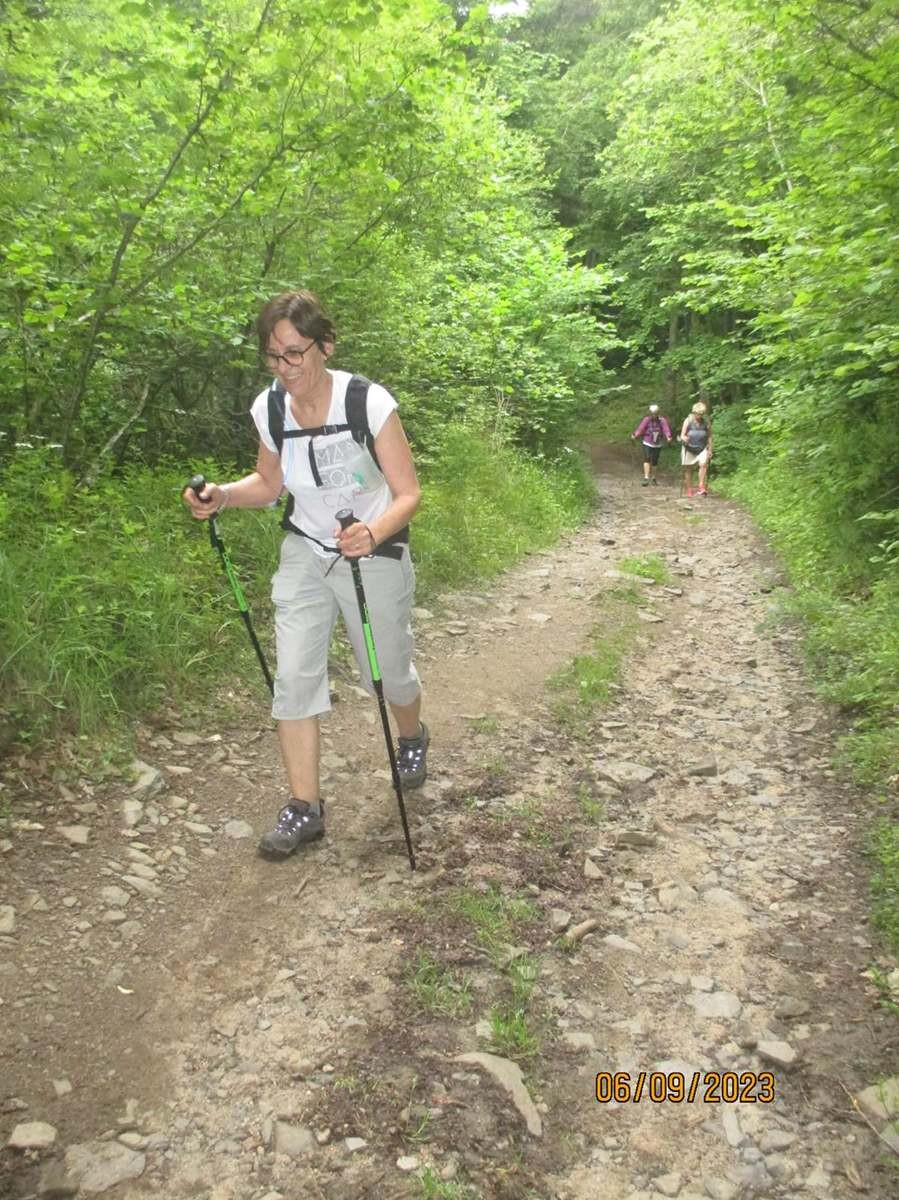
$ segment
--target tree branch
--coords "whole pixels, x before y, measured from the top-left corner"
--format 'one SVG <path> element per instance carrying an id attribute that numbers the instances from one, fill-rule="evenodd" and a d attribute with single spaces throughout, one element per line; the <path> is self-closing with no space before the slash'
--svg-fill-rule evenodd
<path id="1" fill-rule="evenodd" d="M 61 437 L 64 457 L 67 457 L 72 430 L 79 416 L 88 380 L 97 357 L 97 342 L 107 316 L 114 307 L 112 294 L 118 280 L 123 261 L 139 224 L 148 209 L 160 195 L 187 149 L 210 116 L 216 101 L 233 79 L 233 70 L 229 67 L 222 75 L 203 107 L 182 136 L 158 182 L 138 203 L 138 213 L 129 213 L 125 220 L 125 229 L 119 242 L 106 280 L 101 289 L 101 298 L 95 309 L 76 378 L 75 388 L 67 412 L 63 417 Z M 266 0 L 250 44 L 258 42 L 275 0 Z"/>
<path id="2" fill-rule="evenodd" d="M 79 484 L 84 488 L 90 488 L 94 483 L 99 475 L 102 468 L 104 458 L 112 451 L 117 443 L 142 415 L 145 410 L 150 394 L 150 384 L 148 380 L 144 386 L 137 407 L 122 426 L 112 435 L 103 447 L 88 470 L 84 473 Z"/>

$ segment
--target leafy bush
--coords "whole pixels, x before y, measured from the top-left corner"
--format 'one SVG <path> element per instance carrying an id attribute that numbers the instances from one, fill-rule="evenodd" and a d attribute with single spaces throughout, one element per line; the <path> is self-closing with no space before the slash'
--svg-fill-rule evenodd
<path id="1" fill-rule="evenodd" d="M 579 459 L 571 453 L 551 464 L 523 457 L 475 420 L 447 429 L 439 460 L 433 463 L 423 482 L 424 504 L 414 527 L 414 547 L 421 595 L 432 594 L 436 589 L 496 575 L 524 554 L 551 543 L 566 529 L 574 526 L 587 509 L 592 492 Z"/>
<path id="2" fill-rule="evenodd" d="M 204 529 L 194 526 L 178 499 L 185 475 L 171 466 L 156 472 L 133 470 L 116 479 L 104 478 L 91 490 L 78 490 L 71 474 L 59 466 L 50 452 L 17 455 L 5 479 L 0 520 L 0 641 L 7 650 L 0 664 L 3 691 L 2 714 L 7 733 L 35 743 L 63 729 L 92 735 L 159 706 L 169 697 L 195 695 L 234 661 L 237 621 L 230 589 L 212 560 Z M 231 538 L 245 579 L 275 553 L 269 514 L 241 514 L 241 536 Z"/>
<path id="3" fill-rule="evenodd" d="M 191 519 L 179 498 L 188 470 L 171 463 L 152 471 L 140 467 L 100 479 L 91 489 L 80 488 L 52 450 L 20 451 L 12 461 L 0 493 L 0 711 L 0 740 L 40 744 L 64 731 L 87 735 L 120 734 L 129 721 L 171 702 L 193 706 L 221 681 L 256 677 L 259 672 L 228 585 L 202 525 Z M 546 544 L 579 518 L 588 503 L 589 486 L 575 457 L 552 469 L 528 460 L 475 424 L 452 426 L 424 481 L 426 503 L 412 533 L 422 595 L 437 588 L 493 574 L 528 550 Z M 269 584 L 281 538 L 277 512 L 233 510 L 219 522 L 253 614 L 254 625 L 264 646 L 270 642 Z M 210 478 L 234 478 L 235 467 L 210 462 L 195 464 Z"/>
<path id="4" fill-rule="evenodd" d="M 894 952 L 899 952 L 899 824 L 885 819 L 879 823 L 871 838 L 871 850 L 877 864 L 871 884 L 874 901 L 874 922 L 884 935 Z"/>
<path id="5" fill-rule="evenodd" d="M 840 740 L 839 755 L 861 781 L 869 784 L 885 778 L 899 760 L 899 583 L 889 552 L 872 539 L 877 536 L 869 522 L 848 520 L 839 514 L 839 501 L 829 488 L 807 489 L 801 478 L 784 471 L 777 461 L 739 472 L 731 482 L 730 489 L 747 503 L 783 555 L 795 586 L 789 608 L 804 621 L 806 652 L 824 695 L 840 706 L 851 719 L 852 730 Z"/>

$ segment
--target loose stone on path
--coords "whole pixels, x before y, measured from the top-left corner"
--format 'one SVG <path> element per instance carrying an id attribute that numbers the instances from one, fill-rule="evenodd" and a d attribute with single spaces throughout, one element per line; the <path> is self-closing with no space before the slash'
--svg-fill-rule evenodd
<path id="1" fill-rule="evenodd" d="M 9 1148 L 19 1150 L 37 1150 L 49 1148 L 56 1141 L 57 1131 L 51 1124 L 39 1121 L 21 1123 L 13 1129 L 7 1144 Z"/>

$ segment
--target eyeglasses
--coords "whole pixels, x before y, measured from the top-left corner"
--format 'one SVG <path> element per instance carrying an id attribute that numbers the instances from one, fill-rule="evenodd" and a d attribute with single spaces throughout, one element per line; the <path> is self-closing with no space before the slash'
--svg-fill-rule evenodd
<path id="1" fill-rule="evenodd" d="M 301 366 L 305 356 L 317 343 L 314 339 L 304 350 L 297 347 L 288 348 L 282 355 L 271 351 L 263 351 L 262 358 L 266 365 L 273 370 L 277 370 L 279 362 L 283 361 L 286 366 Z"/>

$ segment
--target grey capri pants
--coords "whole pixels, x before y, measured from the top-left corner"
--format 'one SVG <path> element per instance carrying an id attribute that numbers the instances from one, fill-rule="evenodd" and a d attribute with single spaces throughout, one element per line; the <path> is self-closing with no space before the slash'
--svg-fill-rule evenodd
<path id="1" fill-rule="evenodd" d="M 301 719 L 330 711 L 328 652 L 338 611 L 342 614 L 366 690 L 374 692 L 349 561 L 318 555 L 303 537 L 288 533 L 282 543 L 279 568 L 273 577 L 271 595 L 274 603 L 277 663 L 272 714 L 275 720 Z M 385 698 L 401 707 L 411 703 L 420 695 L 420 680 L 412 660 L 413 640 L 410 619 L 415 580 L 413 567 L 407 548 L 400 560 L 378 556 L 359 560 Z"/>

